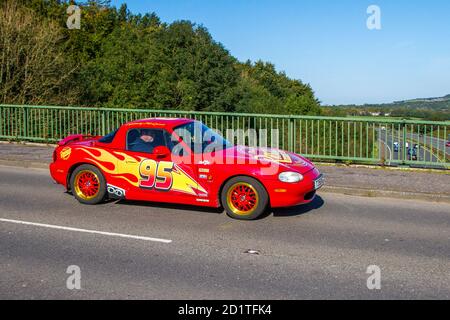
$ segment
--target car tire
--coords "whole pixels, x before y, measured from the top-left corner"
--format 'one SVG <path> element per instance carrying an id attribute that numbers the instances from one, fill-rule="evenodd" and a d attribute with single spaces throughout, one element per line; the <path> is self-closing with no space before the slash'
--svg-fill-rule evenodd
<path id="1" fill-rule="evenodd" d="M 72 193 L 77 200 L 81 203 L 91 205 L 97 204 L 103 201 L 105 197 L 107 190 L 106 181 L 101 171 L 96 167 L 92 165 L 84 164 L 76 168 L 73 172 L 70 179 L 70 185 Z"/>
<path id="2" fill-rule="evenodd" d="M 221 202 L 228 216 L 235 219 L 242 220 L 255 220 L 263 214 L 267 208 L 269 200 L 267 192 L 262 184 L 254 178 L 243 176 L 238 176 L 227 181 L 222 189 L 221 196 Z"/>

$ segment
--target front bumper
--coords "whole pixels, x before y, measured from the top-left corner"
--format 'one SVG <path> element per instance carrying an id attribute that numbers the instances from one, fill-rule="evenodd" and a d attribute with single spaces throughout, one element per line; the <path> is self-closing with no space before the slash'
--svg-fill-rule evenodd
<path id="1" fill-rule="evenodd" d="M 303 175 L 304 179 L 300 182 L 292 184 L 280 182 L 281 181 L 272 181 L 266 186 L 270 197 L 270 204 L 272 208 L 281 207 L 289 207 L 298 205 L 308 203 L 314 200 L 316 192 L 314 184 L 314 180 L 318 179 L 321 175 L 318 169 L 314 168 Z"/>

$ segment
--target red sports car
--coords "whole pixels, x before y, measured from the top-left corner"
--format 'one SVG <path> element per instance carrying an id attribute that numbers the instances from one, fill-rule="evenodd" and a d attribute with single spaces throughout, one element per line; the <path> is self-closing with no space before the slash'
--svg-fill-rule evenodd
<path id="1" fill-rule="evenodd" d="M 50 170 L 52 178 L 72 193 L 79 202 L 86 204 L 96 204 L 107 198 L 175 203 L 214 207 L 224 207 L 228 215 L 233 218 L 247 220 L 256 219 L 269 207 L 287 207 L 311 202 L 315 196 L 316 192 L 323 184 L 323 177 L 310 161 L 296 154 L 269 148 L 235 146 L 220 135 L 200 122 L 191 119 L 154 118 L 135 121 L 124 124 L 118 129 L 103 137 L 97 136 L 72 135 L 60 141 L 54 152 Z"/>

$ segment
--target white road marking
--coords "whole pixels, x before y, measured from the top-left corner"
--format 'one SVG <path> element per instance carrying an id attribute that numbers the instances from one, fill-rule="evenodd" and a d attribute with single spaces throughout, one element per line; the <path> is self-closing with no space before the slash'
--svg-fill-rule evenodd
<path id="1" fill-rule="evenodd" d="M 40 227 L 69 231 L 87 233 L 108 236 L 124 238 L 140 240 L 156 242 L 167 243 L 171 243 L 171 240 L 156 238 L 141 236 L 131 235 L 116 233 L 107 232 L 94 230 L 82 229 L 69 227 L 53 225 L 37 223 L 17 220 L 13 220 L 0 218 L 0 222 L 19 224 Z"/>

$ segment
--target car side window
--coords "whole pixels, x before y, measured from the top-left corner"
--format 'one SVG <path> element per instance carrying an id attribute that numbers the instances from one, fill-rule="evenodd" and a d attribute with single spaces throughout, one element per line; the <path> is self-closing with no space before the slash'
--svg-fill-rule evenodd
<path id="1" fill-rule="evenodd" d="M 130 151 L 147 153 L 151 154 L 156 147 L 161 146 L 167 146 L 170 150 L 170 145 L 168 139 L 168 135 L 167 131 L 162 129 L 140 128 L 136 128 L 128 130 L 126 138 L 126 150 Z"/>
<path id="2" fill-rule="evenodd" d="M 98 141 L 102 143 L 112 143 L 118 131 L 118 129 L 117 129 L 113 131 L 99 139 Z"/>

